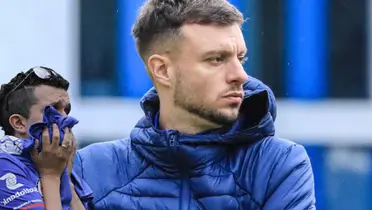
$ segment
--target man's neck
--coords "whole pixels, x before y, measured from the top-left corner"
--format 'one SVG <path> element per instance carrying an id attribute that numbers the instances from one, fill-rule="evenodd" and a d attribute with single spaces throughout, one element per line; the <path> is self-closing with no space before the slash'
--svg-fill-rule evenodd
<path id="1" fill-rule="evenodd" d="M 27 135 L 22 135 L 18 133 L 14 133 L 14 135 L 9 135 L 12 136 L 13 136 L 20 139 L 23 138 L 23 139 L 27 139 L 30 137 Z"/>
<path id="2" fill-rule="evenodd" d="M 159 125 L 161 129 L 168 130 L 176 130 L 182 133 L 187 134 L 195 134 L 220 127 L 221 126 L 208 122 L 208 121 L 190 113 L 180 108 L 174 107 L 175 106 L 169 107 L 160 106 Z"/>

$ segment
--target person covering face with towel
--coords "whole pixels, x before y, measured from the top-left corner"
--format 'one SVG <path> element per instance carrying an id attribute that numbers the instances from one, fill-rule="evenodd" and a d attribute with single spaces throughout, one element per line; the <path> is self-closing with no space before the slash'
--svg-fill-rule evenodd
<path id="1" fill-rule="evenodd" d="M 76 149 L 76 143 L 71 131 L 72 127 L 79 122 L 68 115 L 71 109 L 68 92 L 69 83 L 63 77 L 50 68 L 42 67 L 35 67 L 24 73 L 18 73 L 9 83 L 1 85 L 0 96 L 1 111 L 0 116 L 0 124 L 6 135 L 0 139 L 0 182 L 0 209 L 50 209 L 54 210 L 63 209 L 70 209 L 74 210 L 89 209 L 89 204 L 92 199 L 92 192 L 87 184 L 78 177 L 72 169 L 72 163 Z"/>

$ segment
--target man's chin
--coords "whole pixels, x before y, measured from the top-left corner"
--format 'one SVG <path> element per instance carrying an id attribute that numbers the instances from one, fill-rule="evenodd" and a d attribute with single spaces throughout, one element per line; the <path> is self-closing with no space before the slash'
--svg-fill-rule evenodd
<path id="1" fill-rule="evenodd" d="M 238 118 L 238 110 L 236 111 L 226 110 L 222 110 L 224 111 L 220 111 L 220 112 L 217 116 L 216 114 L 214 120 L 213 118 L 214 123 L 218 124 L 222 126 L 225 126 L 233 124 Z"/>
<path id="2" fill-rule="evenodd" d="M 231 107 L 227 108 L 223 110 L 221 110 L 221 114 L 225 116 L 226 119 L 229 119 L 229 121 L 234 121 L 238 118 L 239 114 L 239 108 L 241 107 L 236 107 L 232 108 Z"/>

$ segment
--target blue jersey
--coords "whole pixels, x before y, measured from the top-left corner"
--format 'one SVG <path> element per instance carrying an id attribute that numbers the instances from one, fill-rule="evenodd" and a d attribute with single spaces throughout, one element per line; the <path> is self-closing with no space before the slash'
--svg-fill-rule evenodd
<path id="1" fill-rule="evenodd" d="M 45 209 L 44 206 L 40 183 L 38 174 L 32 165 L 29 161 L 23 161 L 11 155 L 4 153 L 0 153 L 0 166 L 1 164 L 0 173 L 0 209 L 33 209 L 37 210 Z"/>
<path id="2" fill-rule="evenodd" d="M 45 209 L 43 200 L 42 189 L 38 174 L 34 165 L 30 158 L 22 154 L 23 147 L 22 140 L 8 136 L 0 140 L 0 209 L 22 209 L 43 210 Z M 72 180 L 77 189 L 77 192 L 84 206 L 88 209 L 88 205 L 92 198 L 92 191 L 79 181 L 80 177 L 75 177 L 75 172 L 72 175 Z M 71 209 L 70 206 L 63 205 L 63 210 Z M 78 192 L 82 185 L 86 188 Z M 66 188 L 71 186 L 60 186 Z"/>

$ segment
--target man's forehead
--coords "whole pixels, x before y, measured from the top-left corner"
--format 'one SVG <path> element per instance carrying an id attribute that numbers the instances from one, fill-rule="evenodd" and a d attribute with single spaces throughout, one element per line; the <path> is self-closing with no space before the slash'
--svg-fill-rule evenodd
<path id="1" fill-rule="evenodd" d="M 224 50 L 229 50 L 229 48 L 239 48 L 238 51 L 246 51 L 245 41 L 241 30 L 238 24 L 229 26 L 210 25 L 190 24 L 185 24 L 181 30 L 185 40 L 185 44 L 189 46 L 194 46 L 197 51 L 204 52 Z"/>
<path id="2" fill-rule="evenodd" d="M 35 88 L 35 96 L 39 101 L 39 102 L 47 104 L 55 103 L 61 101 L 66 102 L 64 103 L 69 103 L 69 96 L 68 92 L 60 88 L 53 87 L 51 86 L 42 85 Z"/>

